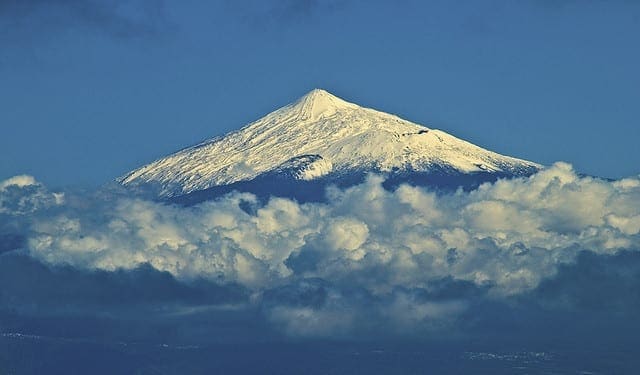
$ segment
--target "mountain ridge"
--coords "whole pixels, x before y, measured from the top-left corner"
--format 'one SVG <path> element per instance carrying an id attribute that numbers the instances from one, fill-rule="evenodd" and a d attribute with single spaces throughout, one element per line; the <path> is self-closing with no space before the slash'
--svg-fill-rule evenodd
<path id="1" fill-rule="evenodd" d="M 159 196 L 171 197 L 231 184 L 253 180 L 264 174 L 285 173 L 293 180 L 309 180 L 369 171 L 383 174 L 416 172 L 425 173 L 435 170 L 466 174 L 481 173 L 496 173 L 502 175 L 528 175 L 542 168 L 540 164 L 495 153 L 441 131 L 411 122 L 394 115 L 350 103 L 321 89 L 314 89 L 297 100 L 233 132 L 209 139 L 136 169 L 118 179 L 125 187 L 151 183 L 160 186 Z"/>

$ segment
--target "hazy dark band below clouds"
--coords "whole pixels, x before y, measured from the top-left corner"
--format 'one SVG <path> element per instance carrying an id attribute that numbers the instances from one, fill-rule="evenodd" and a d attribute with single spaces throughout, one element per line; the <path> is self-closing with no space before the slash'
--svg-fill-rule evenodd
<path id="1" fill-rule="evenodd" d="M 543 337 L 545 333 L 558 332 L 620 338 L 629 336 L 638 325 L 633 318 L 640 310 L 640 179 L 636 177 L 613 181 L 578 176 L 569 164 L 558 163 L 533 176 L 485 184 L 473 191 L 437 195 L 426 188 L 403 186 L 394 191 L 384 190 L 381 177 L 371 176 L 363 184 L 343 190 L 328 190 L 326 203 L 303 204 L 277 197 L 263 205 L 251 194 L 235 193 L 188 208 L 131 196 L 113 186 L 92 192 L 51 192 L 31 176 L 16 176 L 0 184 L 0 331 L 30 331 L 35 334 L 70 335 L 106 335 L 114 338 L 167 336 L 175 340 L 214 340 L 288 336 L 348 338 L 387 335 L 418 338 L 484 336 Z"/>

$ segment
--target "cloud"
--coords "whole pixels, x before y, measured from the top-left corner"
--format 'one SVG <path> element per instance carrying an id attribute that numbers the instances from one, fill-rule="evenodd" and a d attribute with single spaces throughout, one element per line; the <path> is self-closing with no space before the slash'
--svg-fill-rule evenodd
<path id="1" fill-rule="evenodd" d="M 622 251 L 613 255 L 609 254 L 599 255 L 592 252 L 581 252 L 573 263 L 560 266 L 557 276 L 543 281 L 528 297 L 547 308 L 557 308 L 572 311 L 579 310 L 600 311 L 606 311 L 617 314 L 637 314 L 640 310 L 640 294 L 637 289 L 640 284 L 640 251 Z"/>
<path id="2" fill-rule="evenodd" d="M 258 28 L 273 27 L 280 28 L 303 24 L 306 22 L 323 16 L 330 15 L 357 1 L 349 0 L 292 0 L 270 1 L 257 1 L 253 0 L 240 2 L 232 1 L 227 2 L 227 8 L 240 16 L 248 24 Z"/>
<path id="3" fill-rule="evenodd" d="M 555 9 L 574 8 L 579 7 L 590 6 L 596 4 L 610 5 L 614 4 L 633 5 L 631 6 L 638 4 L 631 0 L 619 0 L 615 1 L 607 0 L 592 0 L 588 1 L 580 0 L 582 1 L 574 0 L 532 0 L 533 4 L 547 8 L 551 9 Z"/>
<path id="4" fill-rule="evenodd" d="M 272 9 L 273 13 L 279 18 L 284 19 L 288 18 L 311 17 L 317 14 L 335 10 L 340 6 L 348 2 L 344 0 L 283 0 L 285 1 L 273 2 Z"/>
<path id="5" fill-rule="evenodd" d="M 35 37 L 40 33 L 42 37 L 53 31 L 61 31 L 78 28 L 119 38 L 136 38 L 157 35 L 166 27 L 166 19 L 163 0 L 121 0 L 117 1 L 93 0 L 8 0 L 0 3 L 0 33 L 5 35 L 30 34 L 30 38 Z"/>
<path id="6" fill-rule="evenodd" d="M 19 175 L 0 182 L 0 215 L 4 214 L 8 214 L 13 216 L 31 213 L 43 208 L 64 203 L 64 193 L 49 193 L 46 188 L 35 180 L 32 176 L 24 175 Z"/>
<path id="7" fill-rule="evenodd" d="M 112 291 L 138 277 L 158 273 L 157 279 L 150 276 L 141 282 L 173 301 L 175 317 L 222 309 L 218 302 L 202 297 L 223 292 L 240 295 L 238 307 L 266 331 L 272 330 L 291 336 L 372 337 L 379 334 L 430 337 L 444 332 L 464 334 L 478 329 L 478 325 L 503 327 L 511 319 L 495 320 L 503 312 L 530 307 L 535 311 L 587 311 L 592 282 L 600 297 L 617 296 L 610 310 L 637 311 L 637 300 L 631 297 L 640 265 L 635 259 L 640 243 L 640 179 L 636 177 L 613 181 L 579 176 L 567 163 L 558 163 L 532 176 L 484 184 L 471 192 L 437 193 L 424 188 L 403 185 L 394 190 L 384 190 L 381 177 L 371 176 L 362 184 L 345 189 L 331 188 L 327 203 L 299 203 L 285 198 L 272 198 L 264 204 L 252 194 L 236 193 L 188 207 L 159 202 L 113 190 L 85 193 L 51 193 L 34 179 L 22 176 L 0 183 L 0 227 L 6 243 L 3 258 L 18 253 L 59 272 L 100 279 Z M 152 300 L 140 290 L 123 304 L 127 305 L 138 299 L 153 306 Z M 76 291 L 79 302 L 92 299 L 88 293 Z M 101 291 L 101 281 L 81 283 Z M 201 291 L 198 282 L 213 292 Z"/>
<path id="8" fill-rule="evenodd" d="M 24 255 L 14 254 L 6 254 L 0 257 L 0 281 L 4 286 L 0 298 L 3 306 L 11 305 L 15 308 L 26 309 L 47 309 L 51 312 L 61 308 L 70 311 L 77 309 L 100 309 L 104 311 L 141 306 L 204 305 L 220 305 L 246 302 L 248 294 L 245 289 L 233 284 L 221 285 L 201 280 L 188 284 L 180 283 L 168 273 L 157 270 L 145 264 L 130 270 L 118 270 L 112 273 L 100 270 L 81 270 L 66 266 L 50 267 Z"/>

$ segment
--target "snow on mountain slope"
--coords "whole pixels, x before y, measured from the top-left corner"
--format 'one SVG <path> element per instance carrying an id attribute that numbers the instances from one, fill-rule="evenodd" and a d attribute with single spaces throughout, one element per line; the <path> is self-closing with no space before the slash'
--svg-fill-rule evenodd
<path id="1" fill-rule="evenodd" d="M 517 175 L 530 173 L 542 167 L 538 164 L 494 153 L 457 138 L 445 132 L 409 122 L 393 115 L 362 107 L 345 101 L 323 90 L 315 89 L 295 102 L 273 112 L 239 130 L 220 137 L 213 138 L 160 159 L 133 171 L 118 180 L 125 185 L 153 183 L 161 187 L 160 195 L 169 197 L 252 179 L 267 172 L 283 172 L 295 179 L 312 180 L 326 175 L 348 173 L 356 171 L 397 172 L 427 172 L 433 169 L 448 170 L 462 173 L 485 172 L 498 172 Z"/>

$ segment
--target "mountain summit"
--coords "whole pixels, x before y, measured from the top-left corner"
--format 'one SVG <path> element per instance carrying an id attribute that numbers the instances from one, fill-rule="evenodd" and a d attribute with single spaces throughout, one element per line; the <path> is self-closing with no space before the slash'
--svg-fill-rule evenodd
<path id="1" fill-rule="evenodd" d="M 153 162 L 129 173 L 118 180 L 124 185 L 152 184 L 160 187 L 160 195 L 166 197 L 179 196 L 198 191 L 250 181 L 265 176 L 285 177 L 290 180 L 307 181 L 322 179 L 339 179 L 345 176 L 374 172 L 391 175 L 423 174 L 458 175 L 489 174 L 499 176 L 517 176 L 530 174 L 541 168 L 539 164 L 494 153 L 441 131 L 413 123 L 393 115 L 362 107 L 339 98 L 322 89 L 314 89 L 299 99 L 238 130 L 221 137 L 213 138 Z"/>
<path id="2" fill-rule="evenodd" d="M 341 110 L 358 108 L 358 106 L 343 100 L 322 89 L 314 89 L 296 101 L 293 105 L 296 109 L 300 111 L 302 117 L 306 120 L 316 120 L 323 116 L 330 116 Z"/>

